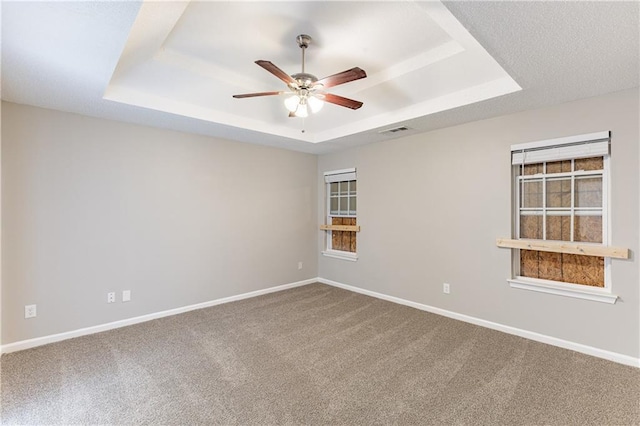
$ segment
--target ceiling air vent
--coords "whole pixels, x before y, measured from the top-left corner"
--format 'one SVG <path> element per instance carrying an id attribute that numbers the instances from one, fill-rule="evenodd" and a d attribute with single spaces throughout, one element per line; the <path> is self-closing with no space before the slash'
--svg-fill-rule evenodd
<path id="1" fill-rule="evenodd" d="M 401 126 L 399 127 L 393 128 L 380 131 L 377 133 L 384 135 L 390 135 L 405 131 L 410 130 L 410 128 L 405 126 Z"/>

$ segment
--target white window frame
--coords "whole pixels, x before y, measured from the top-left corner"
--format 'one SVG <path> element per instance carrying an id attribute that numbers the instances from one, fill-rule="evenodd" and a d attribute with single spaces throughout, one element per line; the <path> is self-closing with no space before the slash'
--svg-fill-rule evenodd
<path id="1" fill-rule="evenodd" d="M 325 217 L 326 223 L 331 224 L 333 217 L 340 217 L 357 218 L 357 204 L 356 206 L 356 215 L 349 214 L 345 215 L 341 214 L 336 215 L 331 213 L 331 193 L 330 189 L 331 183 L 350 181 L 357 181 L 356 168 L 348 168 L 339 170 L 324 172 L 325 188 Z M 332 231 L 326 231 L 324 244 L 325 250 L 321 251 L 323 255 L 328 257 L 351 261 L 357 261 L 358 257 L 357 253 L 340 250 L 336 250 L 332 248 Z M 355 195 L 357 200 L 357 188 Z"/>
<path id="2" fill-rule="evenodd" d="M 595 133 L 514 145 L 511 146 L 512 158 L 512 166 L 521 168 L 523 164 L 530 164 L 572 160 L 572 172 L 562 174 L 571 177 L 572 189 L 571 224 L 571 235 L 573 239 L 574 189 L 574 180 L 576 176 L 599 174 L 591 172 L 575 172 L 573 167 L 575 159 L 603 156 L 602 183 L 602 243 L 580 243 L 608 246 L 610 242 L 611 228 L 610 219 L 610 204 L 609 200 L 611 192 L 610 181 L 610 131 Z M 607 303 L 614 304 L 618 297 L 612 293 L 611 276 L 611 258 L 604 257 L 604 287 L 593 287 L 579 284 L 569 283 L 520 276 L 520 250 L 515 250 L 513 262 L 513 278 L 508 280 L 511 287 L 515 288 Z M 514 195 L 515 201 L 513 205 L 515 218 L 514 223 L 516 239 L 520 239 L 520 196 L 521 174 L 514 169 Z M 546 182 L 547 176 L 546 169 L 541 177 L 543 192 L 543 207 L 546 203 Z M 543 223 L 545 222 L 544 214 L 546 209 L 542 207 Z M 543 226 L 543 240 L 546 239 L 546 233 Z"/>
<path id="3" fill-rule="evenodd" d="M 516 227 L 515 232 L 518 240 L 521 238 L 520 233 L 520 222 L 521 212 L 526 211 L 532 212 L 532 215 L 541 215 L 543 219 L 543 236 L 542 240 L 547 240 L 546 217 L 556 211 L 558 216 L 568 216 L 571 218 L 570 233 L 571 234 L 569 242 L 575 242 L 574 229 L 574 220 L 576 216 L 589 216 L 588 212 L 601 213 L 594 216 L 602 216 L 602 243 L 593 243 L 599 245 L 609 245 L 608 233 L 608 216 L 607 207 L 608 203 L 606 190 L 608 183 L 609 159 L 609 155 L 603 155 L 603 170 L 575 171 L 574 163 L 576 159 L 567 159 L 562 161 L 571 161 L 572 172 L 555 173 L 551 177 L 546 170 L 547 161 L 543 162 L 545 169 L 541 175 L 524 175 L 520 174 L 516 176 L 517 185 L 516 192 Z M 590 177 L 600 177 L 602 181 L 603 192 L 602 207 L 575 207 L 575 180 Z M 571 184 L 571 206 L 566 208 L 548 207 L 546 204 L 547 181 L 557 179 L 569 179 Z M 519 190 L 522 184 L 528 181 L 532 182 L 537 181 L 542 182 L 542 207 L 522 207 L 521 202 L 520 195 L 522 191 Z M 565 212 L 569 214 L 559 214 Z"/>

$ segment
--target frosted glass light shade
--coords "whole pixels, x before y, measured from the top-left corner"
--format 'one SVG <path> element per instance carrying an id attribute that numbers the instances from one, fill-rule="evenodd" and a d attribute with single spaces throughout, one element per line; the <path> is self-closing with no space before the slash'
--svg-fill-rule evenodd
<path id="1" fill-rule="evenodd" d="M 296 95 L 293 95 L 293 96 L 286 98 L 284 102 L 286 108 L 291 112 L 295 113 L 300 103 L 300 97 Z"/>
<path id="2" fill-rule="evenodd" d="M 299 104 L 295 113 L 295 116 L 303 118 L 308 117 L 308 109 L 306 103 L 304 104 L 300 103 L 302 104 Z"/>
<path id="3" fill-rule="evenodd" d="M 310 96 L 307 101 L 307 102 L 313 113 L 316 113 L 321 110 L 324 104 L 324 101 L 314 96 Z"/>

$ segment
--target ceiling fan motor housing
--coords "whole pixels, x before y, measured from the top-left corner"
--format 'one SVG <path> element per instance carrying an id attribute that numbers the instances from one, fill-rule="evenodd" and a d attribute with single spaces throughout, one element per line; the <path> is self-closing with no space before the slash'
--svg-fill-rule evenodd
<path id="1" fill-rule="evenodd" d="M 295 79 L 298 84 L 301 88 L 310 88 L 311 85 L 317 81 L 319 81 L 317 77 L 311 74 L 307 73 L 299 73 L 291 75 L 294 80 Z"/>

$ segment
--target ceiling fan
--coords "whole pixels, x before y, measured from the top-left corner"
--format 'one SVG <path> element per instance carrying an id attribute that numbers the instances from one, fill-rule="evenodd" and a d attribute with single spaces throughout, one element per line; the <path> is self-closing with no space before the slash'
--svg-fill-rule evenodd
<path id="1" fill-rule="evenodd" d="M 290 76 L 271 62 L 264 60 L 258 60 L 254 62 L 271 73 L 287 84 L 289 91 L 274 91 L 234 95 L 233 98 L 242 98 L 279 95 L 288 95 L 284 102 L 289 112 L 289 117 L 305 117 L 309 116 L 309 109 L 313 113 L 318 112 L 326 102 L 355 110 L 361 107 L 364 103 L 327 92 L 324 89 L 367 77 L 366 72 L 357 67 L 320 79 L 313 75 L 305 72 L 305 51 L 313 39 L 304 33 L 295 38 L 302 51 L 302 72 Z"/>

